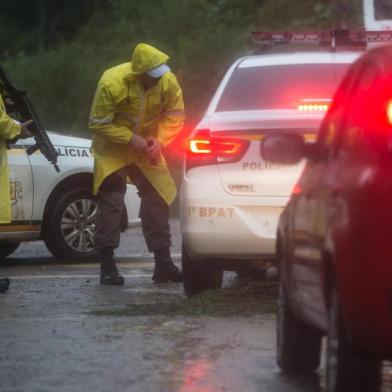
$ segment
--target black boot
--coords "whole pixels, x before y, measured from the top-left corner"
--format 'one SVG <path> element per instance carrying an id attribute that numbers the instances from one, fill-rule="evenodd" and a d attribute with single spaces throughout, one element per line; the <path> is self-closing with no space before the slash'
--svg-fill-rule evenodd
<path id="1" fill-rule="evenodd" d="M 0 293 L 2 292 L 6 292 L 9 288 L 10 284 L 10 280 L 7 278 L 0 278 Z"/>
<path id="2" fill-rule="evenodd" d="M 119 272 L 113 259 L 113 248 L 102 248 L 100 252 L 102 260 L 101 264 L 100 279 L 100 283 L 103 285 L 115 285 L 120 286 L 124 284 L 124 279 Z"/>
<path id="3" fill-rule="evenodd" d="M 162 248 L 154 251 L 155 263 L 154 273 L 153 274 L 152 279 L 155 283 L 176 282 L 182 282 L 182 274 L 180 270 L 173 262 L 170 255 L 170 250 L 167 246 L 167 248 Z"/>

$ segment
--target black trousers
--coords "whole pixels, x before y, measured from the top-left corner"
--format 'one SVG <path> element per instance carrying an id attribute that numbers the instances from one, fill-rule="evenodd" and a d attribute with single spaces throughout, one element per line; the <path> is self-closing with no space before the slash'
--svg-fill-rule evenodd
<path id="1" fill-rule="evenodd" d="M 126 190 L 126 179 L 128 175 L 136 187 L 141 200 L 139 215 L 141 219 L 143 234 L 149 251 L 152 252 L 167 247 L 171 247 L 171 239 L 169 221 L 169 207 L 152 185 L 136 165 L 130 165 L 119 170 L 113 173 L 106 178 L 99 189 L 98 196 L 98 209 L 96 221 L 96 228 L 94 236 L 95 244 L 95 248 L 99 249 L 108 247 L 117 248 L 119 244 L 121 231 L 123 231 L 127 224 L 127 217 L 124 202 L 124 197 Z"/>

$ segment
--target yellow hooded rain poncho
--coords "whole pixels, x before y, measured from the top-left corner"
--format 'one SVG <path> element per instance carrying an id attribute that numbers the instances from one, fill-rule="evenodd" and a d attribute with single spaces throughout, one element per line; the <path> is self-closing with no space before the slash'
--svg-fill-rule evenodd
<path id="1" fill-rule="evenodd" d="M 11 223 L 11 206 L 10 199 L 9 176 L 7 156 L 6 141 L 13 139 L 21 133 L 21 126 L 6 114 L 4 103 L 0 94 L 0 224 Z"/>
<path id="2" fill-rule="evenodd" d="M 99 81 L 92 107 L 89 122 L 89 127 L 93 133 L 92 148 L 94 156 L 94 186 L 93 193 L 97 194 L 100 186 L 105 178 L 112 173 L 130 164 L 134 164 L 140 169 L 163 198 L 170 205 L 176 196 L 176 188 L 162 154 L 157 161 L 157 165 L 152 165 L 146 154 L 137 151 L 128 144 L 134 132 L 146 138 L 155 137 L 163 147 L 167 146 L 174 138 L 182 128 L 184 120 L 184 105 L 181 89 L 174 74 L 170 72 L 165 73 L 156 85 L 145 91 L 140 82 L 138 76 L 164 63 L 169 59 L 167 55 L 147 44 L 139 44 L 134 50 L 131 61 L 106 70 Z"/>

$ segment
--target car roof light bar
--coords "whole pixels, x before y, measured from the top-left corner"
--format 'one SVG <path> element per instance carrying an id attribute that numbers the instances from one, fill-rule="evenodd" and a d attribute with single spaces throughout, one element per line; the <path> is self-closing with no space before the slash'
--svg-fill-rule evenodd
<path id="1" fill-rule="evenodd" d="M 366 48 L 367 43 L 392 43 L 392 31 L 370 31 L 360 30 L 356 31 L 342 30 L 333 30 L 329 31 L 318 31 L 296 32 L 284 32 L 280 31 L 272 32 L 251 32 L 251 43 L 257 46 L 262 46 L 266 49 L 279 44 L 304 44 L 317 45 L 325 47 L 330 47 L 333 51 L 338 47 L 349 47 Z"/>

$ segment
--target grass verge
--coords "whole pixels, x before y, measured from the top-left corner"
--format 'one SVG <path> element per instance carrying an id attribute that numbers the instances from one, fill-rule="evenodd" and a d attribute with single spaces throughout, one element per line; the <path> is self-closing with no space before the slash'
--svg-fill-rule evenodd
<path id="1" fill-rule="evenodd" d="M 245 287 L 225 289 L 205 292 L 191 298 L 171 298 L 150 303 L 132 303 L 123 308 L 98 310 L 89 313 L 96 316 L 114 316 L 118 317 L 153 316 L 161 315 L 174 316 L 190 316 L 197 317 L 201 316 L 224 317 L 240 317 L 266 313 L 274 313 L 276 309 L 277 285 L 275 282 L 252 282 Z"/>

